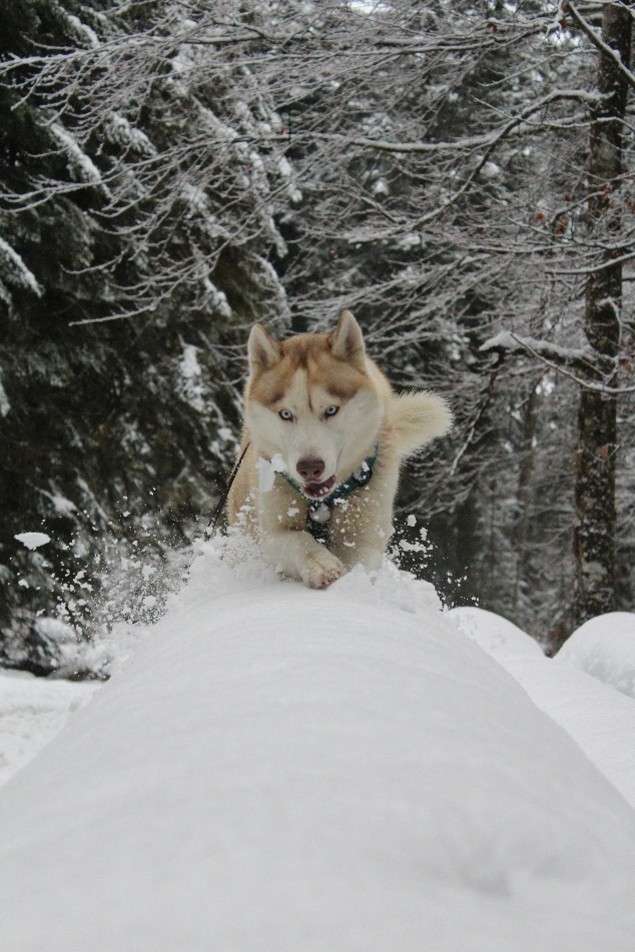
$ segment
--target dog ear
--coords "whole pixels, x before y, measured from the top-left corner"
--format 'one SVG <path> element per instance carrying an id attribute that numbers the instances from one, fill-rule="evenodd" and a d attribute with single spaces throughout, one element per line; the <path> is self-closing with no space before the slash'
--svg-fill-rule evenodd
<path id="1" fill-rule="evenodd" d="M 281 359 L 281 353 L 279 344 L 268 332 L 261 324 L 255 324 L 251 330 L 248 341 L 248 354 L 251 373 L 261 372 L 271 367 Z"/>
<path id="2" fill-rule="evenodd" d="M 328 337 L 332 353 L 336 358 L 347 361 L 361 370 L 365 370 L 365 349 L 362 331 L 358 323 L 350 311 L 344 309 L 340 313 L 337 325 Z"/>

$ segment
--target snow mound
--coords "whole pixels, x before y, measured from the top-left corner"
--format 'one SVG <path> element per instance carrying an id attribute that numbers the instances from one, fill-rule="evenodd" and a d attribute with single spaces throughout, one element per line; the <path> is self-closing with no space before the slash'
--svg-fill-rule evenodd
<path id="1" fill-rule="evenodd" d="M 635 613 L 623 612 L 612 612 L 597 617 L 588 621 L 575 631 L 565 643 L 554 659 L 559 663 L 567 664 L 579 669 L 635 699 Z"/>
<path id="2" fill-rule="evenodd" d="M 481 647 L 487 653 L 496 658 L 500 655 L 517 654 L 536 657 L 543 657 L 543 653 L 537 642 L 525 632 L 507 619 L 492 612 L 473 606 L 452 608 L 445 616 L 458 626 L 462 633 Z"/>
<path id="3" fill-rule="evenodd" d="M 554 661 L 544 656 L 534 641 L 505 619 L 490 612 L 468 607 L 451 609 L 445 617 L 457 624 L 460 631 L 478 642 L 524 689 L 535 704 L 564 729 L 628 802 L 635 808 L 635 746 L 632 740 L 635 735 L 635 705 L 632 700 L 585 673 L 567 665 L 556 665 Z"/>
<path id="4" fill-rule="evenodd" d="M 235 571 L 207 544 L 193 567 L 190 583 L 122 670 L 41 754 L 0 790 L 0 913 L 4 946 L 24 952 L 65 952 L 90 946 L 92 952 L 207 952 L 211 948 L 232 952 L 380 952 L 489 952 L 501 948 L 521 952 L 630 952 L 635 921 L 635 815 L 568 737 L 533 705 L 511 677 L 445 619 L 430 588 L 386 566 L 375 581 L 355 571 L 324 593 L 279 580 L 248 556 Z"/>

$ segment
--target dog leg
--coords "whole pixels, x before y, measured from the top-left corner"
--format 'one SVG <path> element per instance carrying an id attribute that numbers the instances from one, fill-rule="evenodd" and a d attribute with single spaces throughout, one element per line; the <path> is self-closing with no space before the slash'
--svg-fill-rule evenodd
<path id="1" fill-rule="evenodd" d="M 299 579 L 310 588 L 322 589 L 327 587 L 344 574 L 346 570 L 342 562 L 322 544 L 315 541 L 308 532 L 295 530 L 283 530 L 270 533 L 262 539 L 262 546 L 265 557 L 277 570 L 289 577 Z"/>
<path id="2" fill-rule="evenodd" d="M 347 571 L 341 561 L 322 544 L 318 542 L 305 530 L 308 505 L 285 480 L 278 475 L 271 490 L 259 494 L 259 539 L 265 559 L 275 568 L 286 576 L 300 580 L 309 587 L 319 589 L 326 588 Z"/>
<path id="3" fill-rule="evenodd" d="M 382 564 L 387 538 L 382 537 L 375 540 L 359 538 L 352 540 L 344 539 L 332 545 L 334 552 L 348 570 L 355 565 L 360 564 L 368 571 L 377 571 Z"/>
<path id="4" fill-rule="evenodd" d="M 355 514 L 357 518 L 350 519 L 335 520 L 331 530 L 330 548 L 348 569 L 359 563 L 369 571 L 377 571 L 381 565 L 386 545 L 392 533 L 392 527 L 376 517 L 371 519 L 362 518 L 358 510 Z M 365 511 L 364 516 L 369 515 Z"/>

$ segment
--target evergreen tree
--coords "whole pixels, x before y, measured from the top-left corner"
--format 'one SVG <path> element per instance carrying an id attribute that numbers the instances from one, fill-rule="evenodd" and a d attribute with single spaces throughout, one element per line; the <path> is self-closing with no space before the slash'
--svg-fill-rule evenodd
<path id="1" fill-rule="evenodd" d="M 245 131 L 261 121 L 225 87 L 213 86 L 191 75 L 192 62 L 171 46 L 167 34 L 144 60 L 149 71 L 118 100 L 103 78 L 124 67 L 138 29 L 152 30 L 151 21 L 117 16 L 117 6 L 33 0 L 18 12 L 12 3 L 2 3 L 4 83 L 0 91 L 0 279 L 3 333 L 0 345 L 0 440 L 7 449 L 0 460 L 0 496 L 3 501 L 0 554 L 4 590 L 0 661 L 37 672 L 101 670 L 104 655 L 89 644 L 121 607 L 136 617 L 155 618 L 165 591 L 161 583 L 170 547 L 190 536 L 195 520 L 210 509 L 220 475 L 233 457 L 239 414 L 238 379 L 245 327 L 264 314 L 284 325 L 287 299 L 266 256 L 273 245 L 281 256 L 285 248 L 268 208 L 272 181 L 257 150 L 244 145 Z M 52 542 L 32 553 L 14 538 L 25 530 L 45 531 Z M 108 617 L 103 616 L 97 594 L 102 576 L 110 587 Z M 76 79 L 72 89 L 61 79 L 64 68 Z M 83 82 L 96 94 L 87 98 Z"/>

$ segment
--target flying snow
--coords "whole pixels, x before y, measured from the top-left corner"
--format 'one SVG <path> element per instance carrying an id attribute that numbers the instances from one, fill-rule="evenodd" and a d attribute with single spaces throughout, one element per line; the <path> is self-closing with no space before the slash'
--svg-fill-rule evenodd
<path id="1" fill-rule="evenodd" d="M 256 465 L 258 474 L 259 488 L 261 492 L 268 492 L 272 490 L 274 483 L 276 473 L 286 473 L 286 465 L 280 454 L 274 454 L 270 461 L 260 456 L 256 461 Z"/>
<path id="2" fill-rule="evenodd" d="M 3 943 L 22 952 L 68 952 L 89 942 L 94 952 L 117 949 L 203 952 L 211 946 L 253 952 L 275 948 L 276 952 L 441 951 L 631 952 L 635 927 L 635 823 L 632 810 L 570 736 L 545 712 L 554 701 L 538 689 L 563 668 L 540 656 L 523 633 L 500 630 L 491 658 L 442 612 L 434 589 L 387 564 L 373 577 L 356 568 L 323 593 L 277 579 L 249 544 L 239 567 L 230 568 L 216 542 L 201 545 L 187 586 L 171 600 L 166 616 L 143 637 L 132 657 L 50 744 L 0 791 L 0 898 Z M 627 706 L 632 701 L 581 673 L 568 669 Z M 541 711 L 518 682 L 521 675 L 544 707 Z M 614 721 L 625 749 L 627 717 Z"/>
<path id="3" fill-rule="evenodd" d="M 50 536 L 42 532 L 23 532 L 14 535 L 14 538 L 23 544 L 28 550 L 35 550 L 45 545 L 51 541 Z"/>

